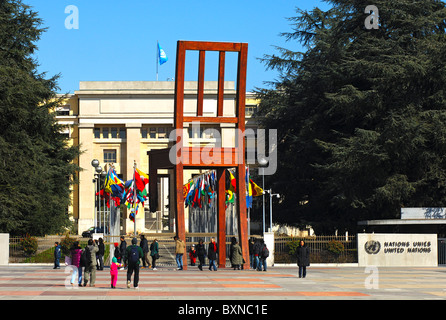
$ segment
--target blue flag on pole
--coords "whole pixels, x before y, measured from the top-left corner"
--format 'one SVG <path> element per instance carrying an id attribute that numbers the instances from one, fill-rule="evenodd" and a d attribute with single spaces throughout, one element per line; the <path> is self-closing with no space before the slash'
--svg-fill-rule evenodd
<path id="1" fill-rule="evenodd" d="M 158 44 L 158 50 L 159 60 L 159 64 L 161 65 L 168 61 L 167 55 L 166 54 L 162 48 L 161 47 L 159 43 Z"/>

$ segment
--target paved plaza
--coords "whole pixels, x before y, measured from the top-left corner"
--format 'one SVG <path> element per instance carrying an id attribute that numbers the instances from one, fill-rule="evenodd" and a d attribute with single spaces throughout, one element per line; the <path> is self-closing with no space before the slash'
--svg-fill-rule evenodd
<path id="1" fill-rule="evenodd" d="M 211 272 L 207 268 L 202 271 L 190 266 L 188 270 L 178 271 L 173 267 L 159 267 L 156 271 L 149 269 L 141 269 L 139 289 L 126 288 L 126 270 L 119 271 L 117 289 L 111 289 L 109 270 L 97 271 L 96 287 L 73 288 L 69 285 L 70 271 L 64 267 L 54 271 L 50 265 L 19 265 L 0 266 L 0 300 L 7 300 L 139 300 L 245 300 L 265 301 L 270 300 L 299 300 L 306 299 L 329 300 L 425 300 L 446 299 L 446 267 L 418 268 L 363 268 L 355 266 L 330 267 L 326 266 L 312 266 L 307 269 L 307 278 L 297 278 L 297 266 L 270 267 L 267 272 L 250 270 L 235 271 L 229 268 Z"/>

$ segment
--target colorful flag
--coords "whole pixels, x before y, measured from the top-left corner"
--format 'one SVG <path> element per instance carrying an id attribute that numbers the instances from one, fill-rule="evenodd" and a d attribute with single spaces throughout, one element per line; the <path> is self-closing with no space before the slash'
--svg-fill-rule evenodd
<path id="1" fill-rule="evenodd" d="M 133 204 L 134 200 L 133 202 L 135 192 L 134 189 L 134 183 L 133 179 L 131 180 L 126 181 L 125 186 L 126 190 L 125 203 L 128 209 L 130 209 Z"/>
<path id="2" fill-rule="evenodd" d="M 256 184 L 251 178 L 250 180 L 250 184 L 252 188 L 252 196 L 254 197 L 263 195 L 263 189 Z"/>
<path id="3" fill-rule="evenodd" d="M 113 168 L 110 168 L 106 177 L 105 183 L 104 184 L 104 188 L 105 192 L 109 193 L 114 197 L 122 198 L 124 196 L 125 192 L 125 186 L 124 182 L 120 179 Z"/>
<path id="4" fill-rule="evenodd" d="M 183 186 L 183 197 L 185 200 L 193 184 L 193 180 L 190 181 L 184 185 Z"/>
<path id="5" fill-rule="evenodd" d="M 161 47 L 158 41 L 157 45 L 158 43 L 158 50 L 159 64 L 161 65 L 168 61 L 168 59 L 166 54 L 162 48 Z"/>
<path id="6" fill-rule="evenodd" d="M 226 206 L 229 203 L 234 203 L 235 201 L 235 194 L 230 190 L 226 190 L 225 194 L 226 196 Z"/>
<path id="7" fill-rule="evenodd" d="M 246 167 L 245 177 L 246 187 L 246 204 L 247 208 L 252 208 L 252 198 L 253 200 L 252 187 L 250 183 L 249 184 L 250 176 L 249 171 L 249 167 Z"/>
<path id="8" fill-rule="evenodd" d="M 129 219 L 134 222 L 139 208 L 140 203 L 144 208 L 144 203 L 147 199 L 147 191 L 146 186 L 149 181 L 149 176 L 140 170 L 135 167 L 133 179 L 126 181 L 125 186 L 125 203 L 128 209 L 132 210 L 129 215 Z"/>
<path id="9" fill-rule="evenodd" d="M 234 176 L 229 170 L 225 170 L 225 182 L 226 190 L 230 190 L 231 192 L 235 192 L 236 190 L 236 180 Z"/>
<path id="10" fill-rule="evenodd" d="M 183 194 L 185 207 L 196 208 L 203 208 L 203 206 L 207 206 L 210 208 L 212 205 L 212 199 L 214 198 L 216 181 L 215 176 L 215 171 L 211 171 L 202 174 L 189 181 L 189 182 L 183 185 Z"/>
<path id="11" fill-rule="evenodd" d="M 145 173 L 136 168 L 135 169 L 135 179 L 134 177 L 136 187 L 138 191 L 142 192 L 145 188 L 149 181 L 149 176 Z"/>

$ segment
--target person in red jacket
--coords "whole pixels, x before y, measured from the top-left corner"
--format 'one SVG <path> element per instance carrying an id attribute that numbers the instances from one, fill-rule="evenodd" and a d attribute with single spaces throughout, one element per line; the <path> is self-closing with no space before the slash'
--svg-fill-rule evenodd
<path id="1" fill-rule="evenodd" d="M 191 266 L 195 266 L 196 262 L 197 254 L 194 243 L 191 248 L 189 250 L 189 255 L 191 263 Z"/>
<path id="2" fill-rule="evenodd" d="M 211 272 L 213 268 L 214 271 L 217 271 L 217 265 L 216 267 L 217 259 L 218 247 L 216 242 L 214 238 L 211 238 L 211 242 L 209 243 L 208 250 L 209 268 L 209 269 Z"/>

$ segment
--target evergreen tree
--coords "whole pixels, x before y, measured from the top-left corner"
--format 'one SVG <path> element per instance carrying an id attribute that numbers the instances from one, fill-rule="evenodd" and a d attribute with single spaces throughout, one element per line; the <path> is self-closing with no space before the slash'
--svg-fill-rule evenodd
<path id="1" fill-rule="evenodd" d="M 298 16 L 291 19 L 294 31 L 282 34 L 289 40 L 301 42 L 306 51 L 301 53 L 278 47 L 279 55 L 264 56 L 265 66 L 281 71 L 281 76 L 271 89 L 258 89 L 257 94 L 261 99 L 259 119 L 265 128 L 278 128 L 278 172 L 270 180 L 276 182 L 275 191 L 285 195 L 275 215 L 287 222 L 310 223 L 324 231 L 346 228 L 354 229 L 358 220 L 399 217 L 400 207 L 446 206 L 446 164 L 444 156 L 446 149 L 446 35 L 446 10 L 444 2 L 435 0 L 408 1 L 404 0 L 383 1 L 379 0 L 372 2 L 379 10 L 378 29 L 367 29 L 365 21 L 370 14 L 364 12 L 370 1 L 352 0 L 331 0 L 332 8 L 326 11 L 315 8 L 310 11 L 297 10 Z"/>
<path id="2" fill-rule="evenodd" d="M 45 29 L 41 28 L 42 22 L 35 12 L 20 0 L 0 0 L 0 171 L 0 231 L 18 235 L 26 234 L 40 235 L 62 231 L 62 228 L 69 225 L 67 210 L 70 203 L 70 186 L 74 181 L 77 168 L 72 162 L 78 155 L 78 147 L 68 147 L 66 139 L 60 133 L 62 127 L 56 123 L 54 110 L 62 101 L 56 94 L 58 76 L 46 79 L 44 74 L 38 74 L 37 63 L 32 57 L 36 50 L 36 43 Z"/>

